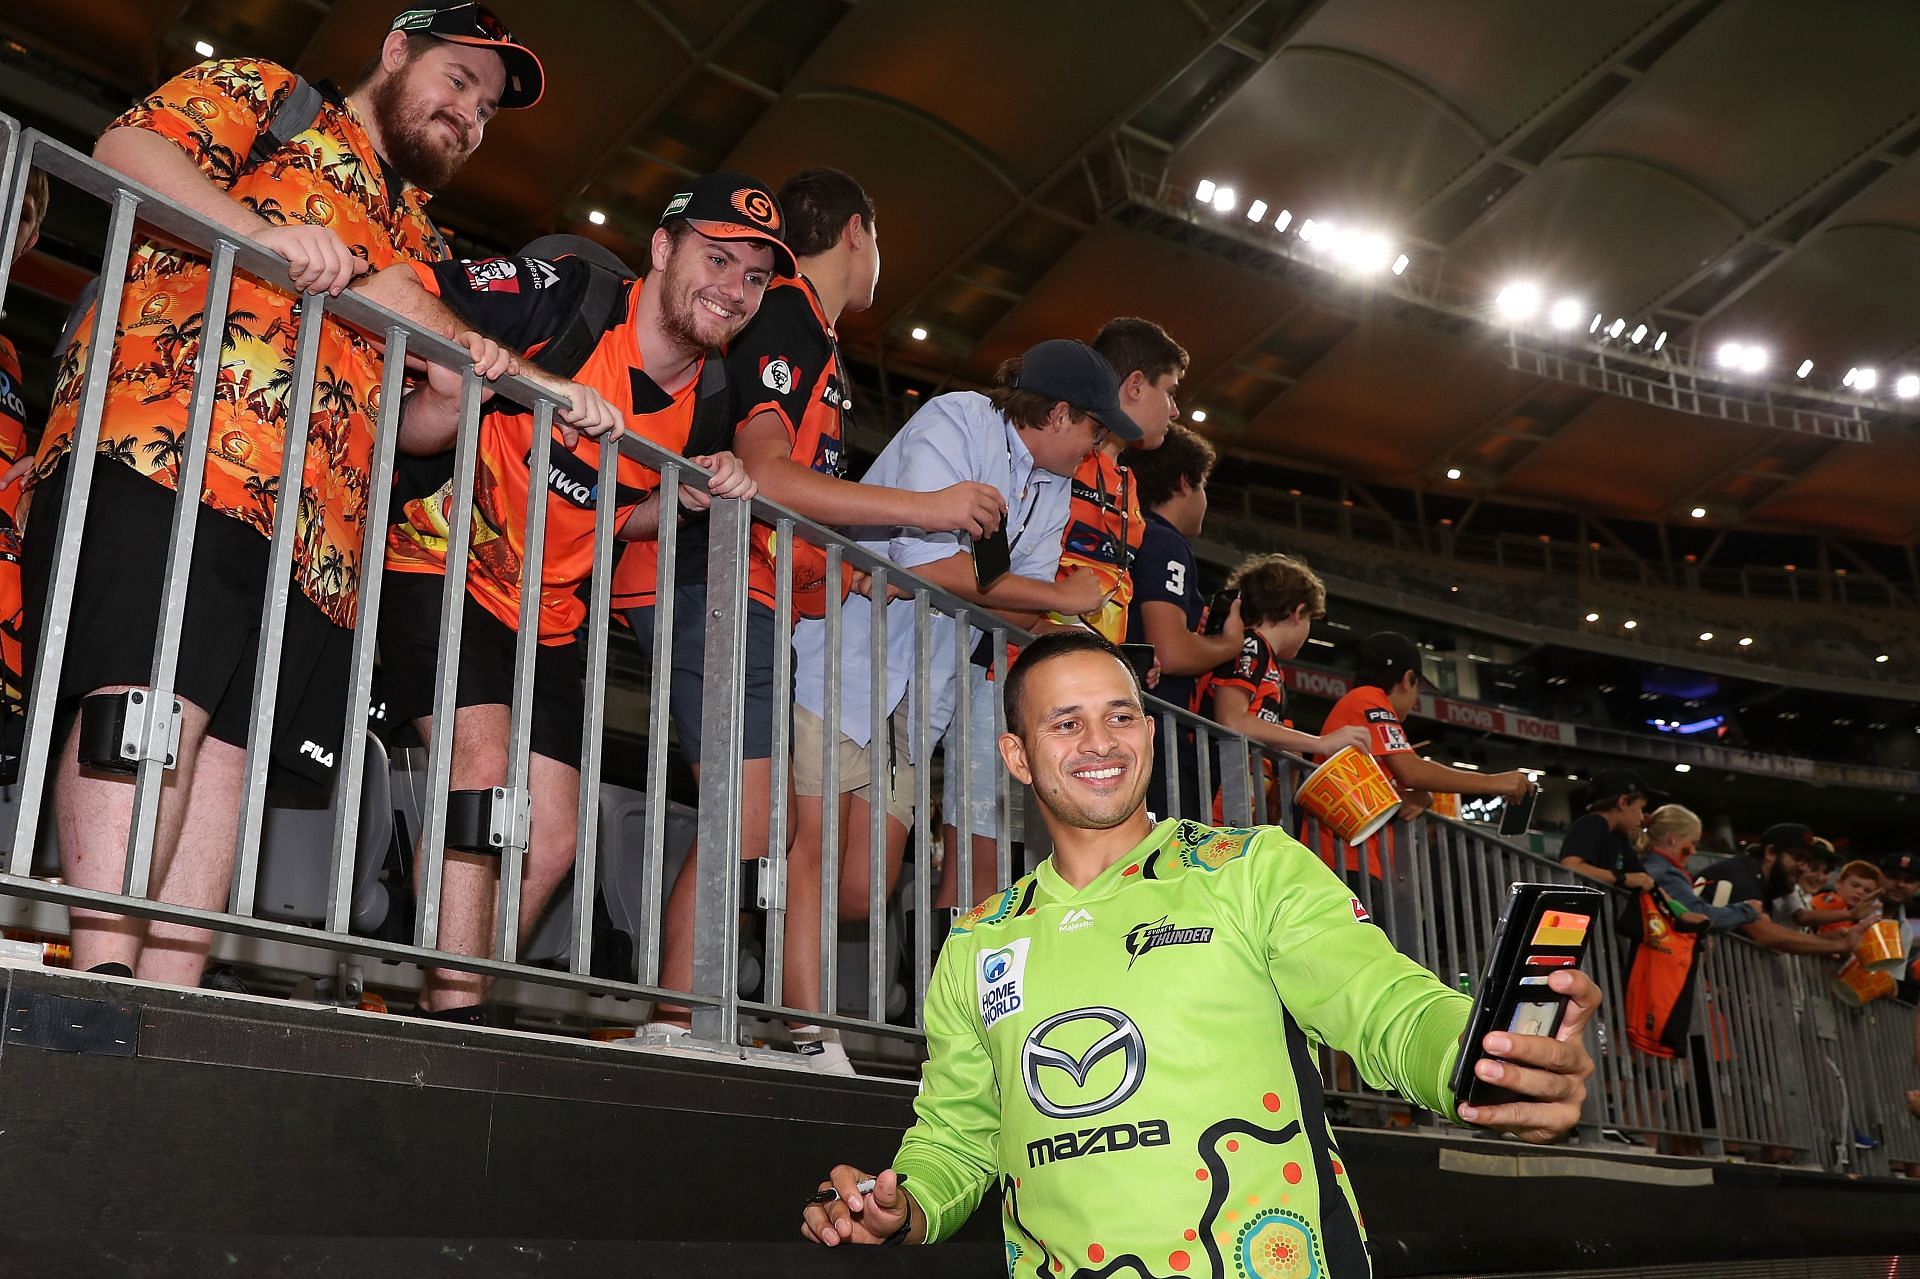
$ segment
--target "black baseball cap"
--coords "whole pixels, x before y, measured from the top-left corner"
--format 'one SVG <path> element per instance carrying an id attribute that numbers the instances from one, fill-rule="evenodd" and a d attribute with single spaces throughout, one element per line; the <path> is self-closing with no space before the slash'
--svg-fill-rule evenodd
<path id="1" fill-rule="evenodd" d="M 424 0 L 396 15 L 389 30 L 429 36 L 450 42 L 492 49 L 501 59 L 506 71 L 506 85 L 498 104 L 501 109 L 529 108 L 539 101 L 544 91 L 544 70 L 537 56 L 517 39 L 491 10 L 471 0 Z"/>
<path id="2" fill-rule="evenodd" d="M 1911 880 L 1920 880 L 1920 855 L 1908 852 L 1888 855 L 1880 863 L 1881 868 L 1888 876 Z"/>
<path id="3" fill-rule="evenodd" d="M 1831 856 L 1833 852 L 1832 844 L 1816 836 L 1809 825 L 1805 823 L 1788 821 L 1774 824 L 1762 831 L 1755 844 L 1760 849 L 1770 846 L 1781 852 L 1799 852 L 1824 845 L 1826 853 Z"/>
<path id="4" fill-rule="evenodd" d="M 1092 416 L 1106 430 L 1121 440 L 1136 442 L 1143 438 L 1142 430 L 1122 409 L 1119 398 L 1119 380 L 1112 365 L 1091 346 L 1073 339 L 1048 339 L 1024 352 L 1014 387 L 1063 403 Z"/>
<path id="5" fill-rule="evenodd" d="M 768 186 L 742 173 L 721 171 L 696 178 L 671 198 L 660 217 L 663 226 L 678 218 L 709 239 L 758 241 L 767 244 L 773 251 L 778 275 L 797 276 L 797 263 L 784 241 L 784 217 L 777 199 Z"/>
<path id="6" fill-rule="evenodd" d="M 1424 677 L 1419 649 L 1410 638 L 1398 632 L 1382 631 L 1368 636 L 1361 643 L 1355 663 L 1355 671 L 1367 675 L 1378 675 L 1386 678 L 1388 684 L 1397 684 L 1405 671 L 1412 670 L 1422 683 L 1431 687 L 1431 682 Z"/>
<path id="7" fill-rule="evenodd" d="M 1653 800 L 1657 793 L 1649 788 L 1638 773 L 1628 768 L 1604 768 L 1596 771 L 1588 790 L 1588 806 L 1600 804 L 1616 798 L 1637 794 Z"/>

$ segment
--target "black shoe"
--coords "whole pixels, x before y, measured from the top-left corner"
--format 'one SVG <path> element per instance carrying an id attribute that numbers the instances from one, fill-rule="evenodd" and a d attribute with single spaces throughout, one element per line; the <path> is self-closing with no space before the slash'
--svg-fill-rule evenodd
<path id="1" fill-rule="evenodd" d="M 513 1029 L 515 1017 L 510 1008 L 483 1004 L 474 1004 L 439 1010 L 427 1010 L 416 1006 L 414 1017 L 447 1024 L 504 1029 Z"/>
<path id="2" fill-rule="evenodd" d="M 124 964 L 116 962 L 106 962 L 91 967 L 85 971 L 90 974 L 106 975 L 127 978 L 131 978 L 133 973 L 130 967 Z"/>
<path id="3" fill-rule="evenodd" d="M 251 993 L 239 976 L 230 968 L 222 966 L 211 970 L 204 976 L 200 984 L 202 989 L 232 994 L 247 994 Z"/>

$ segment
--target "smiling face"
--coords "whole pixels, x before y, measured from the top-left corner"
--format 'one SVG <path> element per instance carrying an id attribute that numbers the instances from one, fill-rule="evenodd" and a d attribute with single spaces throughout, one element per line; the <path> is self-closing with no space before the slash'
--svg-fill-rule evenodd
<path id="1" fill-rule="evenodd" d="M 425 190 L 436 191 L 445 186 L 479 145 L 488 122 L 494 117 L 507 80 L 500 56 L 483 48 L 430 39 L 408 40 L 403 33 L 393 33 L 382 50 L 383 77 L 368 89 L 368 101 L 387 162 L 406 179 Z"/>
<path id="2" fill-rule="evenodd" d="M 675 233 L 664 228 L 654 233 L 653 262 L 661 293 L 661 325 L 670 338 L 690 350 L 706 351 L 722 348 L 737 336 L 758 310 L 773 271 L 773 249 L 758 241 L 712 239 L 684 225 Z"/>
<path id="3" fill-rule="evenodd" d="M 1002 735 L 999 744 L 1003 759 L 1015 779 L 1033 786 L 1037 797 L 1056 821 L 1079 830 L 1107 830 L 1120 825 L 1141 810 L 1152 770 L 1153 721 L 1144 712 L 1137 683 L 1124 662 L 1102 651 L 1075 651 L 1055 657 L 1028 672 L 1021 690 L 1017 730 Z"/>

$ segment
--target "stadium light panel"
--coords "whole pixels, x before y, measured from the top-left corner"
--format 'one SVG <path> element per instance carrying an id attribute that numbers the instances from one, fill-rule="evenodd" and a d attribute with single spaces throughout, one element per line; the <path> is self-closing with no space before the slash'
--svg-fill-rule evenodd
<path id="1" fill-rule="evenodd" d="M 1495 297 L 1495 309 L 1505 318 L 1515 321 L 1525 321 L 1531 319 L 1538 312 L 1542 302 L 1542 295 L 1539 286 L 1531 282 L 1517 282 L 1504 286 Z"/>
<path id="2" fill-rule="evenodd" d="M 1549 313 L 1549 323 L 1556 330 L 1568 330 L 1574 328 L 1584 311 L 1584 302 L 1575 298 L 1564 298 L 1554 303 Z"/>
<path id="3" fill-rule="evenodd" d="M 928 338 L 929 334 L 926 328 L 919 326 L 915 326 L 910 331 L 910 337 L 916 341 L 924 341 Z"/>
<path id="4" fill-rule="evenodd" d="M 1771 355 L 1765 347 L 1750 344 L 1744 348 L 1740 366 L 1742 371 L 1752 374 L 1762 373 L 1768 364 Z"/>
<path id="5" fill-rule="evenodd" d="M 1628 619 L 1623 622 L 1623 629 L 1630 630 L 1636 629 L 1638 624 L 1636 620 L 1632 619 Z"/>
<path id="6" fill-rule="evenodd" d="M 1652 349 L 1656 352 L 1660 351 L 1664 346 L 1668 336 L 1667 331 L 1663 330 L 1659 332 Z"/>
<path id="7" fill-rule="evenodd" d="M 1213 199 L 1213 208 L 1222 213 L 1230 213 L 1237 204 L 1237 195 L 1233 188 L 1224 186 L 1216 189 Z"/>
<path id="8" fill-rule="evenodd" d="M 602 210 L 594 209 L 588 212 L 588 220 L 592 225 L 599 226 L 604 226 L 607 221 L 607 216 Z"/>
<path id="9" fill-rule="evenodd" d="M 1648 332 L 1648 327 L 1644 322 L 1635 327 L 1630 336 L 1630 340 L 1633 344 L 1637 345 L 1643 342 Z"/>
<path id="10" fill-rule="evenodd" d="M 1690 510 L 1691 517 L 1695 519 L 1704 519 L 1707 515 L 1707 510 L 1703 507 L 1696 506 Z"/>
<path id="11" fill-rule="evenodd" d="M 1319 231 L 1318 225 L 1313 218 L 1307 218 L 1302 222 L 1299 232 L 1299 237 L 1303 242 L 1312 243 Z"/>
<path id="12" fill-rule="evenodd" d="M 1876 656 L 1875 661 L 1879 664 L 1884 664 L 1890 662 L 1890 654 L 1883 653 Z"/>
<path id="13" fill-rule="evenodd" d="M 1904 374 L 1895 381 L 1895 395 L 1903 399 L 1910 399 L 1920 396 L 1920 375 L 1910 374 Z"/>
<path id="14" fill-rule="evenodd" d="M 1392 275 L 1399 276 L 1403 275 L 1410 266 L 1410 257 L 1403 253 L 1395 258 L 1391 266 Z"/>
<path id="15" fill-rule="evenodd" d="M 1625 322 L 1623 318 L 1616 318 L 1608 328 L 1607 331 L 1609 336 L 1616 339 L 1620 337 L 1625 328 Z"/>
<path id="16" fill-rule="evenodd" d="M 1754 642 L 1753 638 L 1749 636 L 1739 638 L 1738 645 L 1741 647 L 1751 647 Z"/>
<path id="17" fill-rule="evenodd" d="M 211 43 L 205 40 L 195 42 L 194 50 L 202 58 L 213 58 L 215 54 L 215 48 Z"/>
<path id="18" fill-rule="evenodd" d="M 1282 209 L 1276 218 L 1274 224 L 1274 229 L 1279 232 L 1285 232 L 1291 223 L 1293 218 L 1290 210 Z"/>
<path id="19" fill-rule="evenodd" d="M 1687 763 L 1676 763 L 1673 770 L 1677 773 L 1689 773 L 1691 770 L 1691 765 Z"/>
<path id="20" fill-rule="evenodd" d="M 1871 368 L 1862 368 L 1857 370 L 1852 385 L 1855 390 L 1863 393 L 1873 391 L 1877 385 L 1878 376 L 1877 371 Z"/>
<path id="21" fill-rule="evenodd" d="M 1598 332 L 1604 321 L 1603 313 L 1595 313 L 1589 326 L 1589 334 Z"/>
<path id="22" fill-rule="evenodd" d="M 1797 368 L 1796 373 L 1797 378 L 1803 380 L 1808 377 L 1814 366 L 1814 361 L 1810 358 L 1804 360 Z"/>
<path id="23" fill-rule="evenodd" d="M 1461 480 L 1463 472 L 1458 468 L 1449 468 L 1446 472 L 1446 478 L 1451 481 Z"/>
<path id="24" fill-rule="evenodd" d="M 1201 203 L 1212 203 L 1217 187 L 1215 182 L 1210 179 L 1201 179 L 1195 191 L 1195 200 Z"/>
<path id="25" fill-rule="evenodd" d="M 1716 361 L 1721 367 L 1732 368 L 1739 368 L 1743 362 L 1744 348 L 1739 342 L 1727 342 L 1720 345 L 1716 352 Z"/>
<path id="26" fill-rule="evenodd" d="M 1714 633 L 1710 631 L 1703 631 L 1698 637 L 1700 642 L 1710 642 L 1714 637 Z"/>
<path id="27" fill-rule="evenodd" d="M 1207 412 L 1203 409 L 1195 409 L 1190 412 L 1189 416 L 1191 421 L 1197 424 L 1204 423 L 1207 419 Z"/>
<path id="28" fill-rule="evenodd" d="M 1263 220 L 1268 207 L 1265 201 L 1261 199 L 1255 199 L 1248 207 L 1246 214 L 1247 219 L 1251 222 L 1257 223 Z"/>

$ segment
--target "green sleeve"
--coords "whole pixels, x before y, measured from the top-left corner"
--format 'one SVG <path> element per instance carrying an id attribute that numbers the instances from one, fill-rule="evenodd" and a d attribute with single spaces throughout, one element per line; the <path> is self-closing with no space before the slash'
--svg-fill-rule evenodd
<path id="1" fill-rule="evenodd" d="M 921 1090 L 915 1104 L 917 1120 L 905 1135 L 894 1161 L 895 1171 L 908 1175 L 910 1192 L 927 1219 L 927 1243 L 936 1242 L 957 1230 L 971 1216 L 997 1166 L 997 1149 L 1001 1120 L 997 1079 L 970 995 L 975 946 L 956 936 L 944 946 L 931 979 L 924 1012 L 929 1055 L 922 1072 Z"/>
<path id="2" fill-rule="evenodd" d="M 1451 1119 L 1454 1113 L 1449 1080 L 1470 1015 L 1471 1000 L 1395 950 L 1383 930 L 1359 919 L 1354 894 L 1316 855 L 1280 830 L 1263 832 L 1248 858 L 1257 886 L 1251 897 L 1265 934 L 1270 977 L 1283 1003 L 1310 1036 L 1353 1057 L 1365 1081 L 1376 1087 L 1390 1085 L 1406 1097 Z"/>

